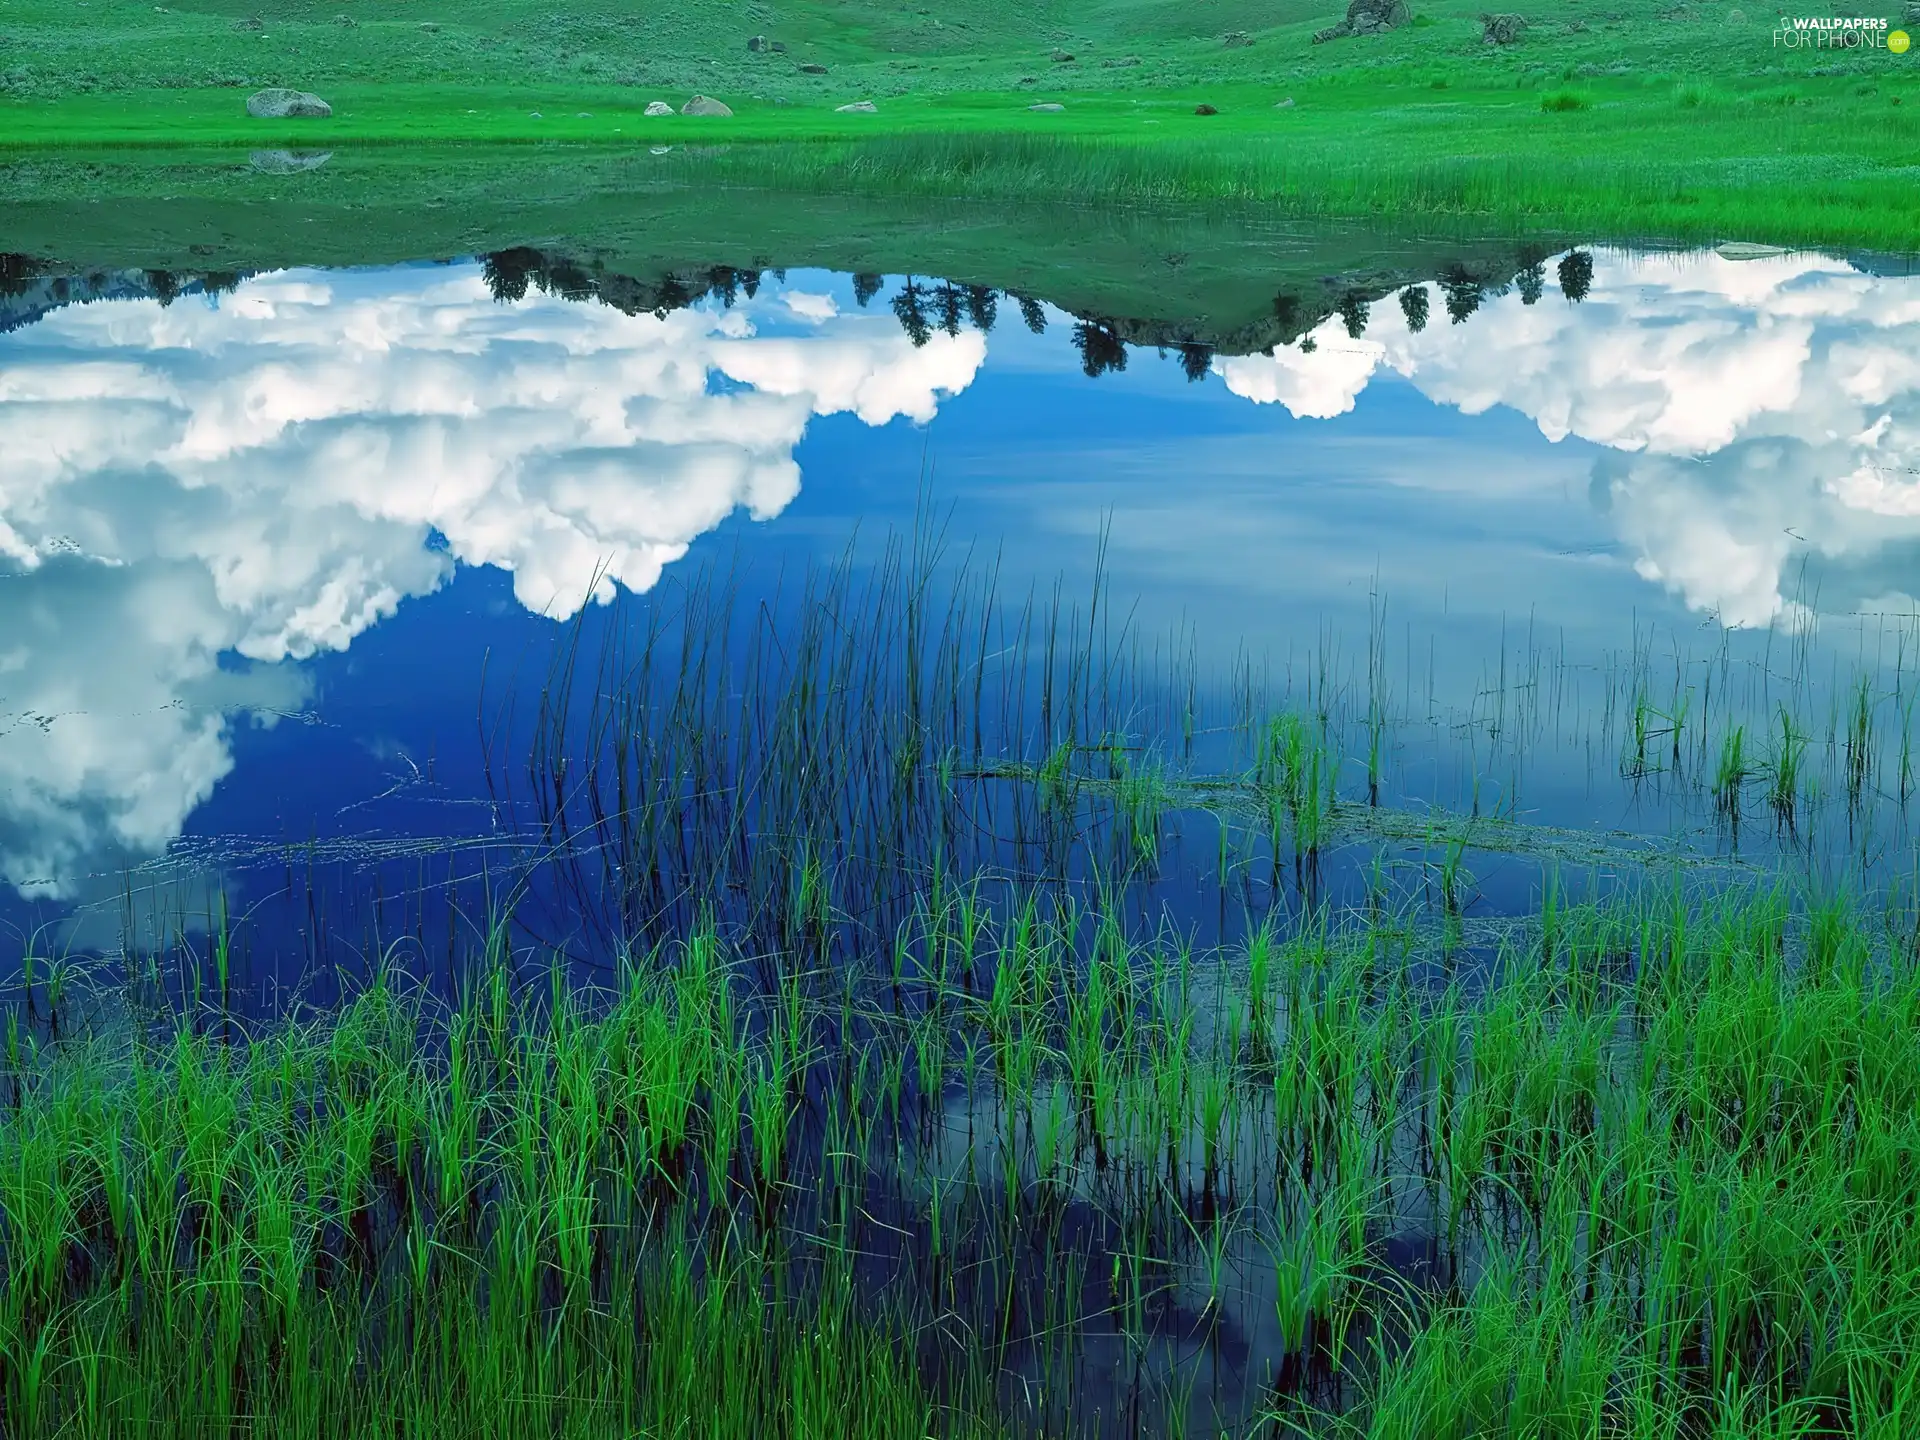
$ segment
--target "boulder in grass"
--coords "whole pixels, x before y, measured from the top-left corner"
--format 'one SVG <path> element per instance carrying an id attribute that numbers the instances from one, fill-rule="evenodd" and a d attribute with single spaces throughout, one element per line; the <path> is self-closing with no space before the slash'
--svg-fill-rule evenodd
<path id="1" fill-rule="evenodd" d="M 1207 103 L 1201 103 L 1196 106 L 1194 113 L 1198 116 L 1213 116 L 1219 113 L 1216 107 Z"/>
<path id="2" fill-rule="evenodd" d="M 697 94 L 681 107 L 680 113 L 685 116 L 732 117 L 733 111 L 721 101 Z"/>
<path id="3" fill-rule="evenodd" d="M 750 52 L 761 53 L 771 49 L 771 41 L 765 35 L 755 35 L 748 40 L 747 47 Z"/>
<path id="4" fill-rule="evenodd" d="M 805 63 L 796 66 L 798 73 L 815 76 L 826 76 L 829 72 L 826 66 L 815 63 Z"/>
<path id="5" fill-rule="evenodd" d="M 666 102 L 658 100 L 648 102 L 643 113 L 646 117 L 655 117 L 671 115 L 675 113 L 673 107 Z"/>
<path id="6" fill-rule="evenodd" d="M 877 113 L 877 107 L 873 102 L 864 100 L 836 107 L 836 113 L 851 113 L 866 114 Z"/>
<path id="7" fill-rule="evenodd" d="M 1409 24 L 1412 17 L 1405 0 L 1351 0 L 1345 18 L 1336 25 L 1317 32 L 1312 36 L 1314 44 L 1349 37 L 1381 33 Z"/>
<path id="8" fill-rule="evenodd" d="M 1234 31 L 1226 34 L 1224 38 L 1224 48 L 1244 48 L 1253 45 L 1253 38 L 1245 31 Z"/>
<path id="9" fill-rule="evenodd" d="M 246 102 L 247 113 L 254 118 L 274 119 L 304 117 L 324 118 L 332 114 L 331 106 L 317 95 L 288 88 L 272 87 L 252 94 Z"/>
<path id="10" fill-rule="evenodd" d="M 1030 111 L 1048 113 L 1064 111 L 1065 107 L 1063 104 L 1054 102 L 1044 102 L 1034 104 L 1028 107 Z"/>
<path id="11" fill-rule="evenodd" d="M 1484 13 L 1480 16 L 1483 26 L 1483 42 L 1487 44 L 1510 45 L 1518 42 L 1527 28 L 1527 21 L 1521 15 L 1510 13 Z"/>

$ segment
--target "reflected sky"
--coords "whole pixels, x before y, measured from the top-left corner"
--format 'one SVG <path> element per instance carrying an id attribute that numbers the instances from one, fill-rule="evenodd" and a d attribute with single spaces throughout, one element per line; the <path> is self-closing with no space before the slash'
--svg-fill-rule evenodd
<path id="1" fill-rule="evenodd" d="M 1579 304 L 1561 293 L 1555 264 L 1503 293 L 1462 297 L 1436 281 L 1332 316 L 1276 354 L 1213 358 L 1210 369 L 1144 351 L 1090 379 L 1086 341 L 1057 310 L 1037 335 L 1007 303 L 994 329 L 904 331 L 883 292 L 865 304 L 849 277 L 797 273 L 745 297 L 652 315 L 540 294 L 498 304 L 476 264 L 260 275 L 219 296 L 74 304 L 0 338 L 0 876 L 23 893 L 74 895 L 83 877 L 159 851 L 191 825 L 293 833 L 379 794 L 396 769 L 472 730 L 473 666 L 491 640 L 654 585 L 665 567 L 733 546 L 749 565 L 839 553 L 852 535 L 908 526 L 926 495 L 951 508 L 950 535 L 994 550 L 1013 589 L 1086 566 L 1104 532 L 1112 586 L 1144 616 L 1285 659 L 1327 626 L 1364 625 L 1371 595 L 1391 595 L 1400 622 L 1445 637 L 1447 665 L 1472 679 L 1491 635 L 1537 623 L 1582 652 L 1610 645 L 1651 615 L 1684 627 L 1809 627 L 1826 615 L 1913 610 L 1920 536 L 1920 279 L 1871 277 L 1827 257 L 1599 254 Z M 316 716 L 354 739 L 323 765 L 312 760 Z"/>

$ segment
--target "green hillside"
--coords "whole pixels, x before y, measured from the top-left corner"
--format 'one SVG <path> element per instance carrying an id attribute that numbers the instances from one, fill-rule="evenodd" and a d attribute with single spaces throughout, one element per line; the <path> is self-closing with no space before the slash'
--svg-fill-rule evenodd
<path id="1" fill-rule="evenodd" d="M 1495 43 L 1478 8 L 1453 0 L 1416 4 L 1396 29 L 1315 43 L 1344 13 L 1337 0 L 956 0 L 935 7 L 838 0 L 554 9 L 517 0 L 459 5 L 433 0 L 0 0 L 0 154 L 73 148 L 579 142 L 630 148 L 733 147 L 712 169 L 731 183 L 1053 200 L 1278 202 L 1284 215 L 1465 216 L 1500 227 L 1602 230 L 1671 238 L 1747 237 L 1911 248 L 1920 229 L 1920 50 L 1781 48 L 1772 13 L 1642 0 L 1559 0 Z M 251 120 L 244 99 L 269 85 L 314 91 L 334 107 L 326 119 Z M 679 107 L 697 92 L 723 100 L 732 116 L 642 115 L 650 101 Z M 743 154 L 769 141 L 794 142 L 799 152 Z M 864 100 L 872 113 L 837 113 Z"/>

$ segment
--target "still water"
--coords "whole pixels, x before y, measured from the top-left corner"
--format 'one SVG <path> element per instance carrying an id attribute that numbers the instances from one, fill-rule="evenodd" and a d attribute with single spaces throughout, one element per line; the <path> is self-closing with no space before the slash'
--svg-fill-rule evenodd
<path id="1" fill-rule="evenodd" d="M 0 853 L 9 919 L 101 946 L 126 914 L 127 875 L 215 878 L 245 903 L 248 854 L 336 836 L 484 836 L 505 823 L 486 780 L 486 685 L 544 669 L 578 617 L 604 629 L 677 575 L 714 564 L 746 595 L 775 603 L 810 566 L 873 555 L 888 535 L 938 530 L 947 560 L 991 567 L 1000 596 L 1105 586 L 1134 636 L 1169 637 L 1203 674 L 1257 673 L 1281 696 L 1347 683 L 1393 719 L 1377 800 L 1391 810 L 1441 805 L 1569 831 L 1666 836 L 1703 853 L 1789 853 L 1739 813 L 1763 808 L 1764 737 L 1782 725 L 1840 756 L 1851 697 L 1863 696 L 1876 748 L 1844 827 L 1854 858 L 1881 874 L 1903 866 L 1920 527 L 1920 278 L 1876 275 L 1824 254 L 1598 251 L 1556 256 L 1504 285 L 1436 280 L 1341 306 L 1269 354 L 1145 348 L 1039 300 L 924 280 L 794 271 L 657 283 L 563 274 L 531 251 L 454 264 L 196 277 L 106 276 L 15 282 L 0 306 Z M 1728 814 L 1667 790 L 1624 719 L 1635 706 L 1694 729 L 1709 761 L 1742 726 L 1752 764 Z M 1526 891 L 1483 866 L 1483 908 L 1518 908 Z"/>

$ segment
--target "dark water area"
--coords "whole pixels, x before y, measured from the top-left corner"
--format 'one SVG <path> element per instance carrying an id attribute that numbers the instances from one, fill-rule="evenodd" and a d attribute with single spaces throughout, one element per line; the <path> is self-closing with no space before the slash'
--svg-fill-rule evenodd
<path id="1" fill-rule="evenodd" d="M 1753 904 L 1726 925 L 1773 955 L 1788 911 L 1913 898 L 1911 723 L 1920 630 L 1920 279 L 1855 260 L 1750 247 L 1683 253 L 1580 247 L 1499 275 L 1458 270 L 1314 305 L 1276 296 L 1270 347 L 1243 353 L 940 278 L 735 269 L 631 278 L 536 249 L 381 269 L 62 275 L 21 259 L 0 265 L 0 912 L 12 932 L 0 978 L 45 1027 L 49 966 L 96 961 L 221 1028 L 369 993 L 387 968 L 468 1003 L 506 955 L 536 1002 L 547 973 L 649 978 L 614 1006 L 651 1054 L 686 1049 L 707 1116 L 600 1197 L 604 1217 L 512 1272 L 543 1316 L 577 1292 L 616 1305 L 622 1245 L 757 1223 L 798 1271 L 839 1246 L 868 1297 L 910 1295 L 926 1374 L 1000 1325 L 991 1368 L 1003 1408 L 1038 1433 L 1193 1433 L 1297 1405 L 1342 1410 L 1365 1374 L 1339 1347 L 1398 1354 L 1435 1296 L 1460 1297 L 1545 1210 L 1479 1165 L 1537 1180 L 1601 1123 L 1558 1088 L 1531 1113 L 1526 1067 L 1545 1054 L 1592 1079 L 1621 1019 L 1600 1001 L 1656 948 L 1597 911 L 1554 931 L 1570 897 L 1725 886 Z M 474 1125 L 471 1192 L 384 1160 L 314 1245 L 327 1286 L 357 1252 L 381 1295 L 416 1233 L 478 1255 L 495 1244 L 486 1216 L 558 1194 L 557 1168 L 515 1190 L 507 1144 Z M 1450 1128 L 1452 1071 L 1415 1001 L 1494 988 L 1517 935 L 1563 989 L 1494 1015 L 1475 1061 L 1505 1139 Z M 503 1037 L 469 1015 L 387 1078 L 434 1111 L 457 1035 Z M 507 1115 L 582 1032 L 558 1023 L 537 1066 L 495 1066 L 491 1102 Z M 732 947 L 748 1002 L 694 959 L 707 934 Z M 1367 916 L 1365 939 L 1346 948 L 1312 934 L 1331 912 Z M 1719 1352 L 1677 1383 L 1714 1400 Z M 1576 1215 L 1565 1253 L 1592 1258 Z"/>

